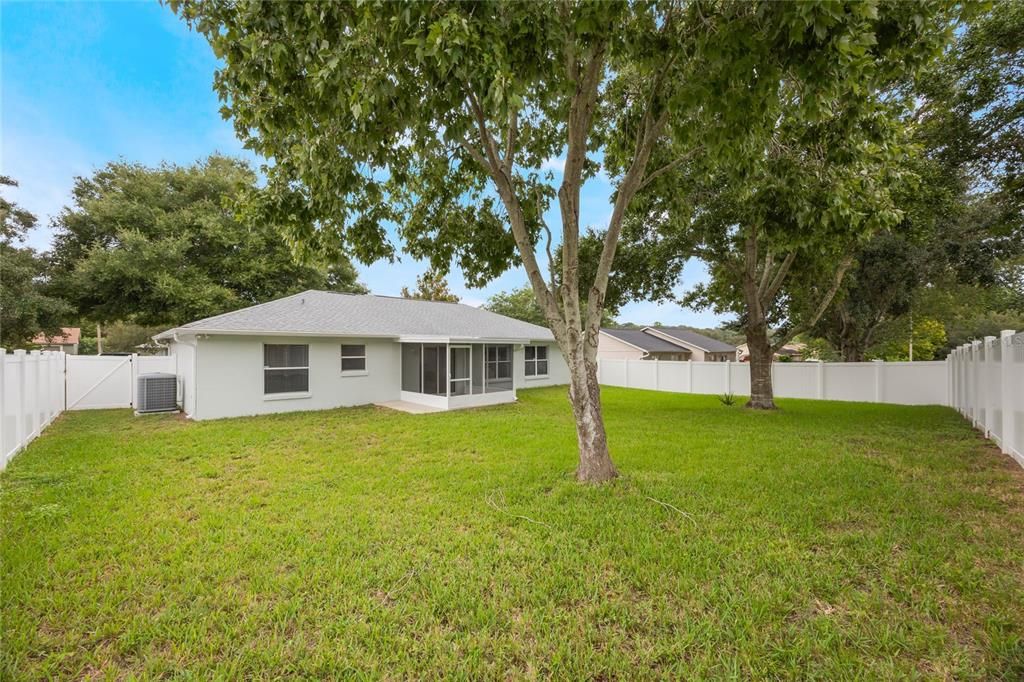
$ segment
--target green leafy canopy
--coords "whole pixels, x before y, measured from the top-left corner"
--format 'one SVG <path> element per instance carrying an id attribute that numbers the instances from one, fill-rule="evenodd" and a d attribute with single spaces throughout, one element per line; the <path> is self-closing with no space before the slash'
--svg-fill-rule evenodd
<path id="1" fill-rule="evenodd" d="M 762 138 L 769 133 L 783 98 L 788 96 L 801 117 L 814 119 L 837 106 L 856 107 L 855 97 L 869 93 L 894 65 L 877 57 L 898 52 L 909 65 L 926 57 L 916 29 L 935 12 L 912 3 L 736 3 L 732 2 L 474 3 L 256 3 L 219 0 L 181 0 L 170 5 L 205 35 L 225 65 L 214 80 L 239 135 L 249 147 L 270 160 L 267 191 L 253 199 L 253 208 L 280 219 L 305 247 L 316 251 L 347 249 L 366 262 L 395 256 L 384 225 L 396 222 L 405 248 L 444 271 L 455 258 L 472 284 L 482 284 L 518 262 L 515 241 L 481 155 L 510 153 L 506 171 L 522 206 L 533 248 L 541 246 L 541 217 L 556 193 L 539 171 L 544 159 L 563 155 L 572 116 L 593 117 L 585 148 L 605 151 L 602 162 L 615 180 L 626 174 L 646 112 L 667 113 L 656 156 L 684 154 L 698 144 L 720 158 L 755 166 Z M 571 111 L 571 97 L 586 74 L 568 64 L 566 54 L 581 59 L 597 49 L 605 55 L 598 65 L 600 94 L 591 111 Z M 480 128 L 489 129 L 498 145 L 493 150 L 479 143 Z M 585 164 L 584 177 L 592 176 L 601 166 L 592 155 Z"/>
<path id="2" fill-rule="evenodd" d="M 72 301 L 82 316 L 99 322 L 130 321 L 145 325 L 174 325 L 262 302 L 308 288 L 328 288 L 345 291 L 364 291 L 351 264 L 344 257 L 305 264 L 298 262 L 274 223 L 241 220 L 234 208 L 237 198 L 256 187 L 256 175 L 245 162 L 217 155 L 185 168 L 168 164 L 155 168 L 123 162 L 112 162 L 89 177 L 77 177 L 72 193 L 74 202 L 55 219 L 52 290 Z"/>

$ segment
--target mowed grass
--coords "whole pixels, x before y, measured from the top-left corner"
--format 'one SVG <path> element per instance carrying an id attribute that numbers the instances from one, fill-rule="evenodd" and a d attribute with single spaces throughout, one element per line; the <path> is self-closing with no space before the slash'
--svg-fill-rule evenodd
<path id="1" fill-rule="evenodd" d="M 563 388 L 523 391 L 517 405 L 442 414 L 410 415 L 369 408 L 192 423 L 170 416 L 132 417 L 128 411 L 74 412 L 63 416 L 2 474 L 2 675 L 4 679 L 165 677 L 208 678 L 691 678 L 1024 678 L 1024 473 L 980 438 L 950 409 L 786 400 L 771 415 L 722 406 L 716 398 L 605 388 L 605 416 L 621 480 L 600 488 L 574 483 L 575 436 Z"/>

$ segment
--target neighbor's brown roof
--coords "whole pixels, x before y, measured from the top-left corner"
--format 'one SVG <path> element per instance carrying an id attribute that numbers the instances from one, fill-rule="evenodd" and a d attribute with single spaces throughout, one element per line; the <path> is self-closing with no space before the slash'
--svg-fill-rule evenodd
<path id="1" fill-rule="evenodd" d="M 81 328 L 75 327 L 73 328 L 62 328 L 62 334 L 48 337 L 44 334 L 37 335 L 32 341 L 33 344 L 42 345 L 75 344 L 80 343 L 81 332 Z"/>

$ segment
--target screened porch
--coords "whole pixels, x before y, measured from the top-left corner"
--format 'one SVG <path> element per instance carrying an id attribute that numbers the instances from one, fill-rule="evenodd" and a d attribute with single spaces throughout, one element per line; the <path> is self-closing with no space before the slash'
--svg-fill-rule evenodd
<path id="1" fill-rule="evenodd" d="M 487 343 L 451 343 L 442 344 L 420 343 L 402 343 L 402 399 L 445 408 L 492 404 L 515 400 L 513 373 L 513 344 Z"/>

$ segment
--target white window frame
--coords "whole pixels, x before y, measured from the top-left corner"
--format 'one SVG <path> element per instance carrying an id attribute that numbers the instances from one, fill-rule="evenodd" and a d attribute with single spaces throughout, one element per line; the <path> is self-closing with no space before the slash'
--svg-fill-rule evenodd
<path id="1" fill-rule="evenodd" d="M 524 346 L 524 375 L 527 380 L 533 380 L 549 378 L 550 364 L 550 354 L 548 345 L 538 344 L 529 344 Z M 537 363 L 544 362 L 548 370 L 542 374 L 537 371 Z M 544 358 L 537 358 L 536 349 L 544 348 Z M 528 359 L 529 349 L 534 349 L 534 359 Z M 535 372 L 531 375 L 527 370 L 532 363 Z"/>
<path id="2" fill-rule="evenodd" d="M 265 401 L 310 398 L 312 394 L 309 388 L 310 375 L 309 356 L 310 358 L 309 344 L 281 343 L 262 343 L 262 349 L 264 362 L 261 377 L 263 384 L 263 398 Z M 266 393 L 266 371 L 273 371 L 297 370 L 304 369 L 307 373 L 307 390 L 303 391 L 278 392 Z M 271 367 L 266 365 L 266 346 L 305 346 L 307 362 L 305 366 Z"/>
<path id="3" fill-rule="evenodd" d="M 483 388 L 485 393 L 487 392 L 488 370 L 490 364 L 495 367 L 495 377 L 494 381 L 503 381 L 507 379 L 512 380 L 514 386 L 514 349 L 505 344 L 484 344 L 483 368 L 484 372 L 483 379 Z M 508 365 L 509 377 L 503 377 L 499 376 L 498 368 L 503 365 Z M 508 348 L 509 354 L 508 360 L 501 360 L 499 357 L 501 348 Z M 488 348 L 495 348 L 495 360 L 490 360 L 488 356 Z"/>
<path id="4" fill-rule="evenodd" d="M 365 343 L 344 343 L 339 346 L 341 376 L 364 376 L 368 375 L 368 359 Z M 363 359 L 364 368 L 359 370 L 346 370 L 343 368 L 345 359 Z M 344 355 L 344 346 L 361 346 L 363 349 L 363 355 L 352 355 L 348 356 Z"/>

